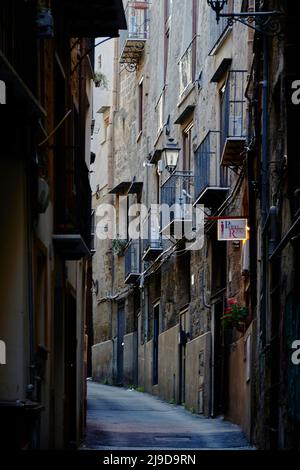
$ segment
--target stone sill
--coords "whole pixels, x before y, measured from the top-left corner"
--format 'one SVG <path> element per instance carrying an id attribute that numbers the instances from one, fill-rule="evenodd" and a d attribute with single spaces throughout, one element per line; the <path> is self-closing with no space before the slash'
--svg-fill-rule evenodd
<path id="1" fill-rule="evenodd" d="M 180 97 L 180 99 L 177 105 L 177 108 L 180 108 L 185 101 L 192 93 L 195 89 L 195 84 L 193 81 L 184 91 Z"/>

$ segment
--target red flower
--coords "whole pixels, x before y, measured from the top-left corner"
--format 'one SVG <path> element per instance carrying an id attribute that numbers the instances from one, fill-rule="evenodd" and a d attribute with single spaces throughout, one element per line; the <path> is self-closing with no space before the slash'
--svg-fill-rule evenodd
<path id="1" fill-rule="evenodd" d="M 236 305 L 237 304 L 237 300 L 234 298 L 229 298 L 228 300 L 228 304 L 231 305 Z"/>

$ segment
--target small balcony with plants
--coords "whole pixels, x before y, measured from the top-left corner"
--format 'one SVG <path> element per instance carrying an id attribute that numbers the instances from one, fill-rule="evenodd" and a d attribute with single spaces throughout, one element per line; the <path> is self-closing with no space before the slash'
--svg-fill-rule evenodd
<path id="1" fill-rule="evenodd" d="M 124 65 L 129 71 L 135 71 L 144 50 L 146 41 L 149 37 L 149 2 L 141 0 L 139 1 L 128 1 L 125 11 L 127 23 L 127 30 L 123 31 L 120 31 L 120 63 Z"/>

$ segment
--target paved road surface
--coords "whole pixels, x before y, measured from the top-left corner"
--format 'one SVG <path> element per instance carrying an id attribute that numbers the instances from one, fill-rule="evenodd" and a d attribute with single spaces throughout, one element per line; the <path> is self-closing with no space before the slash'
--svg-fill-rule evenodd
<path id="1" fill-rule="evenodd" d="M 232 424 L 219 419 L 212 419 L 192 414 L 182 407 L 166 403 L 150 395 L 132 390 L 104 385 L 88 381 L 88 408 L 86 441 L 82 448 L 102 450 L 151 449 L 246 449 L 250 448 L 245 437 L 238 426 Z"/>

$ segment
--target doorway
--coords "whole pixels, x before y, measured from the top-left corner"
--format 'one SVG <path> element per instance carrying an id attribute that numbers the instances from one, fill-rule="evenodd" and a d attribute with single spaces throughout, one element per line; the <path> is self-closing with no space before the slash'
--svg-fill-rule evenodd
<path id="1" fill-rule="evenodd" d="M 125 327 L 124 304 L 120 304 L 118 307 L 117 320 L 117 384 L 122 386 L 123 382 L 124 359 L 124 341 Z"/>
<path id="2" fill-rule="evenodd" d="M 154 306 L 153 317 L 154 324 L 153 327 L 153 385 L 157 385 L 158 383 L 158 355 L 159 351 L 158 351 L 159 329 L 159 321 L 160 305 L 158 304 Z"/>
<path id="3" fill-rule="evenodd" d="M 67 298 L 65 316 L 65 434 L 66 448 L 73 448 L 77 447 L 77 368 L 77 327 L 76 304 L 76 299 L 70 289 L 67 294 Z"/>
<path id="4" fill-rule="evenodd" d="M 186 386 L 186 348 L 188 329 L 188 311 L 186 310 L 180 314 L 179 337 L 179 369 L 180 367 L 179 376 L 179 401 L 181 404 L 185 404 Z"/>
<path id="5" fill-rule="evenodd" d="M 223 300 L 214 304 L 213 313 L 212 344 L 213 351 L 212 352 L 213 365 L 212 370 L 212 400 L 211 413 L 213 417 L 219 416 L 224 414 L 226 410 L 228 401 L 228 345 L 230 342 L 226 332 L 223 327 L 221 322 L 221 318 L 223 315 Z"/>

